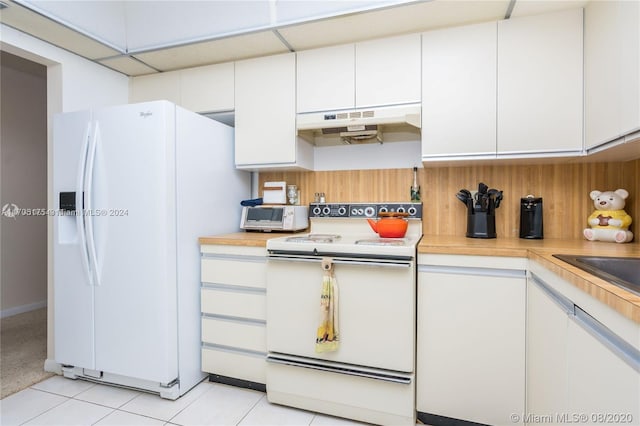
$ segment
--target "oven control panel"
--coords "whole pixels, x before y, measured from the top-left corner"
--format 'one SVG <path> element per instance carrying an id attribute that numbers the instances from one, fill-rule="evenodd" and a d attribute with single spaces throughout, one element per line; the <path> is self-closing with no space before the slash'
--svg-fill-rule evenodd
<path id="1" fill-rule="evenodd" d="M 376 218 L 380 212 L 400 212 L 409 214 L 408 219 L 422 219 L 422 203 L 407 203 L 391 202 L 389 203 L 311 203 L 309 207 L 309 218 Z"/>

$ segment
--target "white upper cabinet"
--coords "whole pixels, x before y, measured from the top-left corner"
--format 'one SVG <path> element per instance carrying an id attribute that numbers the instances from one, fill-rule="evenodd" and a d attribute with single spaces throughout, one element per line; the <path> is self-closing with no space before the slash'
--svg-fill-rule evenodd
<path id="1" fill-rule="evenodd" d="M 421 48 L 420 33 L 405 36 L 393 37 L 358 43 L 297 52 L 297 112 L 302 113 L 421 102 Z"/>
<path id="2" fill-rule="evenodd" d="M 181 91 L 181 100 L 182 106 L 192 111 L 199 112 L 210 112 L 229 111 L 234 109 L 234 62 L 213 65 L 187 69 L 180 71 Z"/>
<path id="3" fill-rule="evenodd" d="M 469 156 L 475 158 L 483 157 L 494 158 L 496 154 L 496 92 L 497 22 L 479 24 L 427 32 L 422 35 L 422 161 L 444 157 L 460 157 Z"/>
<path id="4" fill-rule="evenodd" d="M 565 153 L 580 153 L 583 148 L 583 9 L 572 9 L 555 13 L 511 19 L 498 22 L 498 53 L 497 140 L 498 154 L 510 154 L 547 153 L 558 155 Z"/>
<path id="5" fill-rule="evenodd" d="M 387 38 L 364 42 L 356 43 L 355 54 L 355 95 L 356 107 L 365 107 L 420 102 L 421 98 L 421 43 L 420 34 L 412 34 L 408 35 Z"/>
<path id="6" fill-rule="evenodd" d="M 134 103 L 161 100 L 168 100 L 181 106 L 180 91 L 180 75 L 179 71 L 168 72 L 135 77 L 130 78 L 130 85 L 129 102 Z"/>
<path id="7" fill-rule="evenodd" d="M 159 100 L 168 100 L 194 112 L 202 113 L 209 112 L 230 111 L 234 109 L 234 62 L 227 63 L 148 75 L 130 78 L 130 99 L 131 103 Z"/>
<path id="8" fill-rule="evenodd" d="M 313 112 L 353 108 L 355 104 L 355 45 L 349 44 L 297 52 L 297 112 Z"/>
<path id="9" fill-rule="evenodd" d="M 272 168 L 289 168 L 294 167 L 313 168 L 312 149 L 305 143 L 297 139 L 295 122 L 296 116 L 296 58 L 294 53 L 276 55 L 240 61 L 235 63 L 235 161 L 237 167 L 249 169 Z"/>
<path id="10" fill-rule="evenodd" d="M 634 1 L 591 1 L 585 9 L 585 146 L 589 149 L 623 136 L 640 128 L 640 2 Z"/>

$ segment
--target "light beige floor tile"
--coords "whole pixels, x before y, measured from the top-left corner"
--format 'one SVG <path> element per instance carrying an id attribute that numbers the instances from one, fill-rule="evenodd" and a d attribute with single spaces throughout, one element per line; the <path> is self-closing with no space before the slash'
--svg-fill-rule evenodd
<path id="1" fill-rule="evenodd" d="M 114 409 L 85 402 L 70 399 L 65 402 L 57 406 L 24 424 L 27 425 L 76 426 L 92 425 L 111 413 Z"/>
<path id="2" fill-rule="evenodd" d="M 87 381 L 69 379 L 62 376 L 55 376 L 31 386 L 31 388 L 69 397 L 73 397 L 82 392 L 96 385 L 95 384 Z"/>
<path id="3" fill-rule="evenodd" d="M 177 415 L 171 419 L 171 423 L 182 425 L 237 425 L 265 394 L 261 392 L 219 384 L 215 384 L 209 390 L 192 404 Z"/>
<path id="4" fill-rule="evenodd" d="M 116 410 L 98 422 L 95 426 L 155 426 L 162 426 L 166 424 L 164 421 L 127 412 Z"/>
<path id="5" fill-rule="evenodd" d="M 142 393 L 119 408 L 121 410 L 153 418 L 166 421 L 170 420 L 205 393 L 208 390 L 214 385 L 204 382 L 199 384 L 175 401 L 164 399 L 154 394 L 150 394 Z"/>
<path id="6" fill-rule="evenodd" d="M 19 425 L 42 414 L 51 409 L 65 402 L 69 398 L 28 388 L 7 397 L 0 401 L 0 424 L 3 426 Z"/>
<path id="7" fill-rule="evenodd" d="M 269 403 L 265 395 L 259 402 L 244 418 L 239 425 L 248 426 L 254 426 L 262 425 L 266 426 L 277 425 L 309 425 L 314 417 L 314 413 L 280 405 Z"/>
<path id="8" fill-rule="evenodd" d="M 137 396 L 141 395 L 141 392 L 107 385 L 98 384 L 75 396 L 74 398 L 80 400 L 106 406 L 113 408 L 118 408 L 125 404 Z"/>

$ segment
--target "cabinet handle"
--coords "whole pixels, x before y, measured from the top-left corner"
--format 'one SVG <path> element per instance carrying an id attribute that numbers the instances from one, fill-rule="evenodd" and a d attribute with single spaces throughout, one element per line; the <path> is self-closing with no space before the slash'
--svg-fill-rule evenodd
<path id="1" fill-rule="evenodd" d="M 552 288 L 550 286 L 534 273 L 531 273 L 530 281 L 538 287 L 558 305 L 568 315 L 574 315 L 574 303 L 569 299 L 564 296 Z"/>
<path id="2" fill-rule="evenodd" d="M 582 328 L 610 350 L 617 356 L 637 372 L 640 373 L 640 350 L 631 345 L 579 307 L 574 305 L 575 314 L 569 317 L 578 324 Z"/>
<path id="3" fill-rule="evenodd" d="M 447 274 L 483 276 L 507 278 L 526 278 L 526 271 L 517 269 L 507 269 L 491 268 L 469 267 L 448 266 L 434 265 L 418 265 L 418 272 L 427 272 Z"/>

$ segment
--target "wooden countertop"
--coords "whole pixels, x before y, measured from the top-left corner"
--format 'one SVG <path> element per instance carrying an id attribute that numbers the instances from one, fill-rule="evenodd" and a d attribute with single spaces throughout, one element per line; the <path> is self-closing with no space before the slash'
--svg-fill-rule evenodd
<path id="1" fill-rule="evenodd" d="M 526 257 L 539 263 L 573 285 L 584 291 L 635 322 L 640 324 L 640 297 L 552 256 L 554 254 L 636 257 L 640 258 L 640 244 L 636 243 L 623 244 L 600 242 L 592 242 L 585 240 L 562 240 L 556 239 L 528 240 L 516 238 L 477 239 L 453 236 L 424 235 L 418 246 L 418 253 L 499 256 Z"/>
<path id="2" fill-rule="evenodd" d="M 289 235 L 293 235 L 296 233 L 272 232 L 238 232 L 234 233 L 213 236 L 201 237 L 199 239 L 199 244 L 244 246 L 251 247 L 266 247 L 266 241 L 270 239 Z"/>
<path id="3" fill-rule="evenodd" d="M 610 256 L 640 257 L 640 243 L 621 244 L 601 242 L 592 242 L 580 239 L 570 240 L 553 239 L 531 240 L 516 238 L 475 239 L 457 236 L 424 235 L 418 246 L 418 254 L 442 254 L 523 257 L 534 260 L 572 284 L 634 321 L 640 324 L 640 297 L 579 269 L 552 256 L 554 254 L 564 254 Z M 199 238 L 199 244 L 210 244 L 255 247 L 266 247 L 267 240 L 292 234 L 288 233 L 237 232 L 226 234 Z"/>

